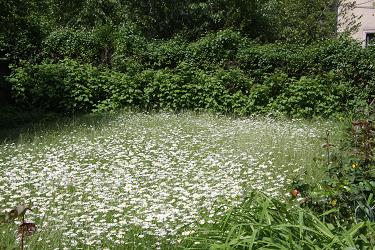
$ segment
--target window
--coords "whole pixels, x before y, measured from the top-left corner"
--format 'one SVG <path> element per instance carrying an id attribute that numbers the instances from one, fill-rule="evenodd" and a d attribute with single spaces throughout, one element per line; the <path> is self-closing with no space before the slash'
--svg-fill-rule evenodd
<path id="1" fill-rule="evenodd" d="M 375 33 L 366 33 L 366 46 L 375 46 Z"/>

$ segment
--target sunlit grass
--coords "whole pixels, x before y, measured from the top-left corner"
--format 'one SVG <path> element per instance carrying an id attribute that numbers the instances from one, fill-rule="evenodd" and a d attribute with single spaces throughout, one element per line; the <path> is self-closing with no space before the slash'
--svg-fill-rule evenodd
<path id="1" fill-rule="evenodd" d="M 36 249 L 84 247 L 132 248 L 137 249 L 160 248 L 165 249 L 178 243 L 180 239 L 194 232 L 194 225 L 204 218 L 212 218 L 218 206 L 239 203 L 248 189 L 259 189 L 269 195 L 282 198 L 286 186 L 293 177 L 307 175 L 310 182 L 320 178 L 324 169 L 313 160 L 324 152 L 321 146 L 326 130 L 333 131 L 332 140 L 337 140 L 340 135 L 335 133 L 339 124 L 331 122 L 308 122 L 304 121 L 254 117 L 237 119 L 224 116 L 191 113 L 175 114 L 162 113 L 153 114 L 121 112 L 102 116 L 91 116 L 62 122 L 51 128 L 23 134 L 17 142 L 4 142 L 0 146 L 0 211 L 18 204 L 31 204 L 34 209 L 29 218 L 38 224 L 39 231 L 30 244 Z M 0 227 L 0 240 L 10 238 L 8 229 Z"/>
<path id="2" fill-rule="evenodd" d="M 227 210 L 223 216 L 215 217 L 215 221 L 211 223 L 204 222 L 197 226 L 194 234 L 189 237 L 185 238 L 183 244 L 186 249 L 303 249 L 309 250 L 322 249 L 374 249 L 375 243 L 375 223 L 370 221 L 354 223 L 346 226 L 342 225 L 337 219 L 335 223 L 330 223 L 325 221 L 324 217 L 333 212 L 333 210 L 327 211 L 322 215 L 318 215 L 306 208 L 301 207 L 296 200 L 288 202 L 281 202 L 279 199 L 270 197 L 258 192 L 249 192 L 246 198 L 244 198 L 242 203 Z"/>

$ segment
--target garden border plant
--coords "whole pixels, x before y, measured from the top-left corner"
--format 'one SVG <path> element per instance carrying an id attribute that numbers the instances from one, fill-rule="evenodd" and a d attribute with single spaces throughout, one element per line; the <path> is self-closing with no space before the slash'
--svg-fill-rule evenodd
<path id="1" fill-rule="evenodd" d="M 297 179 L 292 183 L 292 189 L 296 189 L 303 199 L 303 205 L 306 206 L 319 213 L 323 213 L 327 210 L 332 209 L 336 211 L 325 217 L 326 220 L 333 222 L 338 220 L 345 224 L 356 223 L 360 221 L 370 221 L 375 222 L 375 201 L 374 197 L 375 189 L 375 160 L 374 156 L 375 136 L 375 128 L 372 121 L 374 115 L 373 111 L 374 107 L 371 105 L 365 109 L 370 109 L 371 112 L 364 115 L 361 118 L 353 120 L 347 130 L 347 140 L 340 143 L 341 145 L 336 146 L 331 143 L 328 131 L 323 146 L 325 150 L 325 158 L 317 162 L 318 164 L 323 163 L 327 166 L 326 177 L 322 182 L 315 185 L 308 185 L 304 181 Z"/>

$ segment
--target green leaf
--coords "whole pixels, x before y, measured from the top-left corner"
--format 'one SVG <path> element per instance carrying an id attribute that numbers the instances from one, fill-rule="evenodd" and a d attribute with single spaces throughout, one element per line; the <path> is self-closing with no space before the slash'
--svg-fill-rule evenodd
<path id="1" fill-rule="evenodd" d="M 303 233 L 304 219 L 304 214 L 302 213 L 304 213 L 301 209 L 299 212 L 299 227 L 300 239 L 304 238 L 303 237 Z"/>
<path id="2" fill-rule="evenodd" d="M 331 239 L 335 239 L 336 238 L 335 236 L 327 226 L 323 223 L 315 216 L 311 214 L 310 214 L 312 217 L 315 223 L 314 222 L 314 227 L 320 232 L 327 237 Z"/>
<path id="3" fill-rule="evenodd" d="M 358 230 L 362 228 L 365 224 L 366 223 L 362 222 L 354 226 L 349 230 L 347 232 L 349 235 L 354 236 L 357 232 Z"/>

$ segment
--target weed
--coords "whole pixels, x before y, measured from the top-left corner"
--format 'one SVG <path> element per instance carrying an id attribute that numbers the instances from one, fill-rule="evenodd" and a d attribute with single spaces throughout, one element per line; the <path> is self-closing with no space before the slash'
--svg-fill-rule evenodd
<path id="1" fill-rule="evenodd" d="M 27 211 L 31 211 L 31 207 L 24 205 L 18 205 L 12 209 L 8 212 L 3 213 L 5 214 L 0 214 L 0 226 L 5 223 L 9 223 L 13 222 L 16 218 L 21 218 L 21 223 L 18 227 L 17 234 L 17 241 L 18 239 L 20 245 L 20 249 L 23 250 L 25 246 L 25 241 L 27 236 L 30 236 L 36 232 L 37 228 L 35 224 L 35 223 L 25 221 L 25 215 Z"/>

